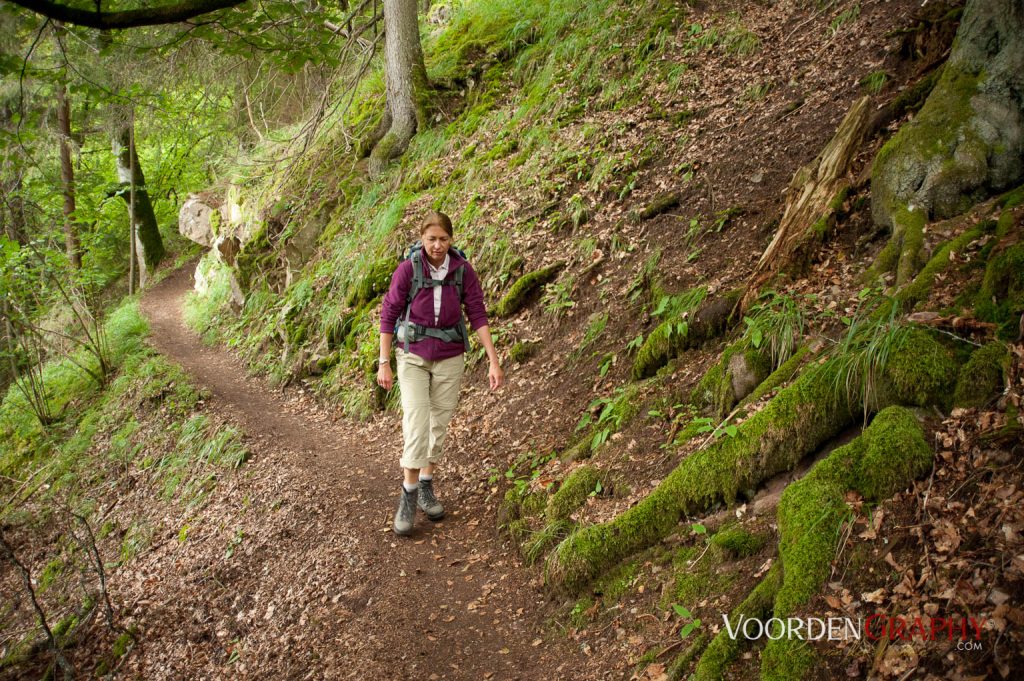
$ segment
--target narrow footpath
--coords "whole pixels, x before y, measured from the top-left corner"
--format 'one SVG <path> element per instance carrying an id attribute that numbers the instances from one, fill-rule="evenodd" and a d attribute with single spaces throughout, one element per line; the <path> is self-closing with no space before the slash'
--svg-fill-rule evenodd
<path id="1" fill-rule="evenodd" d="M 141 306 L 151 325 L 151 345 L 185 369 L 210 395 L 206 409 L 242 430 L 253 457 L 236 474 L 219 481 L 209 504 L 198 510 L 186 541 L 170 526 L 134 564 L 138 593 L 128 615 L 144 625 L 141 647 L 121 671 L 132 678 L 176 678 L 537 680 L 602 678 L 587 655 L 543 618 L 551 615 L 536 570 L 524 568 L 508 542 L 495 530 L 494 497 L 479 456 L 461 436 L 448 451 L 449 463 L 438 479 L 438 491 L 451 513 L 435 525 L 419 514 L 414 536 L 400 539 L 389 530 L 399 483 L 397 461 L 401 440 L 399 416 L 391 413 L 365 425 L 347 420 L 298 391 L 281 392 L 248 375 L 237 358 L 225 349 L 207 347 L 182 321 L 182 300 L 192 285 L 192 266 L 186 266 L 147 291 Z M 456 418 L 470 421 L 463 407 Z"/>

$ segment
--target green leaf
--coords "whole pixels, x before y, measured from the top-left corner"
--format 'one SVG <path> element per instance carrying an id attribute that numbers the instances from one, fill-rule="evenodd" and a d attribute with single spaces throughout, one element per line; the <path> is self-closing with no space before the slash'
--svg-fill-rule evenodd
<path id="1" fill-rule="evenodd" d="M 670 301 L 670 296 L 662 296 L 656 308 L 652 313 L 652 316 L 658 316 L 664 313 L 667 308 Z"/>
<path id="2" fill-rule="evenodd" d="M 689 636 L 692 632 L 700 626 L 701 622 L 698 618 L 692 622 L 688 623 L 681 629 L 680 634 L 681 638 L 685 638 Z"/>
<path id="3" fill-rule="evenodd" d="M 754 327 L 751 334 L 751 342 L 754 348 L 759 348 L 761 344 L 763 337 L 760 328 Z"/>
<path id="4" fill-rule="evenodd" d="M 737 426 L 733 425 L 729 425 L 724 428 L 724 432 L 730 437 L 735 437 L 738 432 Z"/>
<path id="5" fill-rule="evenodd" d="M 686 618 L 687 619 L 692 617 L 691 613 L 688 609 L 681 605 L 677 604 L 673 604 L 672 607 L 676 615 L 682 618 Z"/>
<path id="6" fill-rule="evenodd" d="M 702 535 L 707 534 L 707 529 L 704 525 L 697 523 L 691 524 L 691 530 L 696 534 L 700 534 Z"/>

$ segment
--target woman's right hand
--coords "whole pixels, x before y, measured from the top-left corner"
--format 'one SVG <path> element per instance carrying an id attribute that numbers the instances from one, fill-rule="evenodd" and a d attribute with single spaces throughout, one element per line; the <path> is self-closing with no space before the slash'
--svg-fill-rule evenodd
<path id="1" fill-rule="evenodd" d="M 390 390 L 393 386 L 393 373 L 389 363 L 380 363 L 377 374 L 377 384 L 386 390 Z"/>

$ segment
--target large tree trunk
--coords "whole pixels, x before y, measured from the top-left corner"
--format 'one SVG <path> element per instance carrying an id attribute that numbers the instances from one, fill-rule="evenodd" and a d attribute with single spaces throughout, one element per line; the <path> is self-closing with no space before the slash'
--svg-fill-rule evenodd
<path id="1" fill-rule="evenodd" d="M 922 264 L 923 227 L 928 221 L 956 216 L 986 197 L 1019 184 L 1024 176 L 1024 5 L 1018 0 L 968 0 L 954 46 L 940 79 L 919 114 L 905 126 L 880 150 L 872 170 L 872 209 L 875 223 L 892 229 L 892 239 L 880 255 L 874 272 L 896 271 L 896 285 L 910 283 Z"/>
<path id="2" fill-rule="evenodd" d="M 138 255 L 139 277 L 140 286 L 144 286 L 147 277 L 158 265 L 164 254 L 164 250 L 156 219 L 146 186 L 145 179 L 134 142 L 134 134 L 131 116 L 127 116 L 122 120 L 117 121 L 117 128 L 112 140 L 112 147 L 115 158 L 118 179 L 121 184 L 121 195 L 125 200 L 134 221 L 134 232 L 136 237 L 135 250 Z"/>
<path id="3" fill-rule="evenodd" d="M 368 151 L 371 147 L 369 166 L 370 176 L 377 176 L 391 159 L 397 158 L 404 152 L 416 130 L 426 126 L 426 110 L 424 98 L 428 83 L 418 29 L 416 0 L 384 0 L 384 7 L 386 82 L 387 108 L 381 123 L 363 146 Z"/>
<path id="4" fill-rule="evenodd" d="M 78 234 L 78 227 L 75 217 L 76 203 L 75 199 L 74 176 L 71 153 L 71 142 L 70 105 L 67 97 L 66 84 L 62 78 L 56 89 L 58 132 L 60 139 L 60 161 L 63 202 L 65 242 L 67 257 L 75 269 L 80 269 L 82 264 L 81 252 Z"/>

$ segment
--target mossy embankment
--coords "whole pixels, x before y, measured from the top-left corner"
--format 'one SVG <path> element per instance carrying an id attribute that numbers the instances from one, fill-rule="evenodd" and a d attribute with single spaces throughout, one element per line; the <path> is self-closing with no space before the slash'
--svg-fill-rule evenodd
<path id="1" fill-rule="evenodd" d="M 566 258 L 524 246 L 554 224 L 582 225 L 589 205 L 569 188 L 584 186 L 596 192 L 622 172 L 634 172 L 655 155 L 652 144 L 641 162 L 633 149 L 618 149 L 612 132 L 578 122 L 583 115 L 636 104 L 649 83 L 661 78 L 668 66 L 660 62 L 687 9 L 667 0 L 645 0 L 640 7 L 604 0 L 581 7 L 565 0 L 530 3 L 503 1 L 459 3 L 448 26 L 423 37 L 428 75 L 435 90 L 431 100 L 445 109 L 429 127 L 418 131 L 405 155 L 376 181 L 368 181 L 354 157 L 346 157 L 340 137 L 361 136 L 379 118 L 384 90 L 379 66 L 357 87 L 351 108 L 324 128 L 305 155 L 270 181 L 233 194 L 246 238 L 233 271 L 216 271 L 216 277 L 238 281 L 246 300 L 239 313 L 230 312 L 228 285 L 212 286 L 213 305 L 206 305 L 194 322 L 210 339 L 233 343 L 257 370 L 281 384 L 302 378 L 353 415 L 366 416 L 385 405 L 371 381 L 375 356 L 373 316 L 398 257 L 416 235 L 404 219 L 408 211 L 433 208 L 449 212 L 456 225 L 456 244 L 465 250 L 479 273 L 495 315 L 494 324 L 541 297 Z M 500 210 L 494 196 L 515 196 L 516 201 Z M 606 69 L 611 60 L 628 60 L 630 69 Z M 562 130 L 568 126 L 584 129 L 582 137 Z"/>

